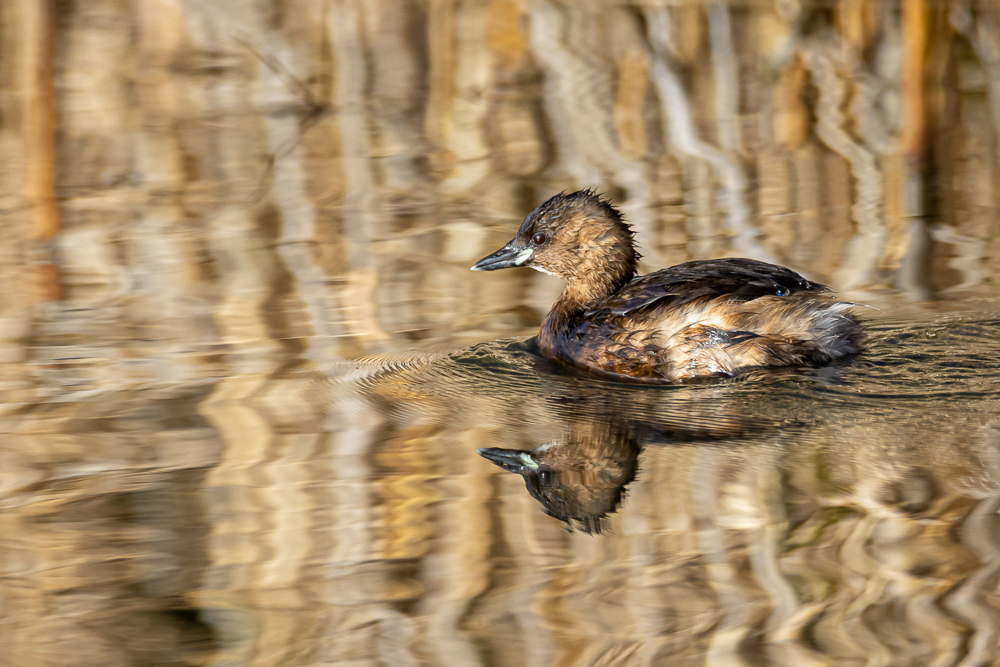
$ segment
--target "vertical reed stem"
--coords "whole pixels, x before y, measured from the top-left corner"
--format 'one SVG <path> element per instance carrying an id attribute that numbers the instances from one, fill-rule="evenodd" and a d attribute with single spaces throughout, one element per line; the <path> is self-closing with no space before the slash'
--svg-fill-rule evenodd
<path id="1" fill-rule="evenodd" d="M 26 196 L 31 206 L 31 220 L 32 238 L 37 245 L 36 268 L 37 298 L 41 301 L 54 301 L 60 298 L 58 269 L 53 260 L 51 243 L 59 228 L 59 217 L 55 195 L 56 132 L 57 125 L 55 91 L 55 55 L 56 39 L 55 0 L 29 0 L 25 5 L 27 52 L 26 80 L 28 91 L 26 102 L 27 136 L 27 163 Z"/>
<path id="2" fill-rule="evenodd" d="M 919 299 L 928 299 L 930 294 L 927 282 L 926 259 L 927 251 L 926 211 L 927 141 L 927 103 L 926 86 L 927 52 L 929 26 L 927 0 L 903 0 L 901 17 L 903 47 L 902 82 L 902 112 L 899 147 L 901 179 L 899 230 L 905 230 L 906 237 L 902 246 L 897 251 L 899 271 L 896 281 L 903 290 Z"/>
<path id="3" fill-rule="evenodd" d="M 928 17 L 926 0 L 903 0 L 902 11 L 903 51 L 902 86 L 902 114 L 900 150 L 912 169 L 922 172 L 924 167 L 925 140 L 927 115 L 925 83 L 926 57 L 928 38 Z"/>

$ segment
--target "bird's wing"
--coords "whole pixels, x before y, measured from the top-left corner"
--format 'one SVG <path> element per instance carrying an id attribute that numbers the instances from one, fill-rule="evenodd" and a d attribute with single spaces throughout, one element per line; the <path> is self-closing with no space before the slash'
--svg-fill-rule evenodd
<path id="1" fill-rule="evenodd" d="M 809 281 L 790 269 L 750 259 L 735 258 L 689 262 L 638 277 L 590 310 L 586 315 L 620 316 L 668 299 L 672 305 L 678 306 L 697 299 L 729 296 L 735 301 L 746 301 L 769 295 L 782 296 L 807 290 L 816 293 L 829 292 L 829 287 Z"/>

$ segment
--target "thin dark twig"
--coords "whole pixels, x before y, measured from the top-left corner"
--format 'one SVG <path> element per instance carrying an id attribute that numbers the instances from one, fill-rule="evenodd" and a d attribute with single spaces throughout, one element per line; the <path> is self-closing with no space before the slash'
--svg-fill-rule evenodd
<path id="1" fill-rule="evenodd" d="M 237 36 L 233 38 L 248 50 L 273 72 L 283 79 L 290 90 L 297 90 L 302 101 L 311 108 L 325 106 L 315 100 L 311 90 L 302 80 L 297 77 L 277 58 L 270 54 L 261 52 L 245 37 Z"/>
<path id="2" fill-rule="evenodd" d="M 248 50 L 270 70 L 281 78 L 287 89 L 298 97 L 307 110 L 299 122 L 296 134 L 282 143 L 276 151 L 268 156 L 266 169 L 262 175 L 257 188 L 258 194 L 252 203 L 260 202 L 272 182 L 277 162 L 292 152 L 302 140 L 305 134 L 325 116 L 333 110 L 330 103 L 317 101 L 309 86 L 295 75 L 275 56 L 261 51 L 252 44 L 247 37 L 235 36 L 234 39 Z"/>

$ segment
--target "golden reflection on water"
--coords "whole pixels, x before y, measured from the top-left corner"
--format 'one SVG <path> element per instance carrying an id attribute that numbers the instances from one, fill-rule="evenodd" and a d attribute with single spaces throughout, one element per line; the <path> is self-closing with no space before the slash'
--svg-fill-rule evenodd
<path id="1" fill-rule="evenodd" d="M 67 392 L 6 409 L 3 463 L 4 638 L 23 664 L 315 664 L 348 659 L 396 664 L 622 663 L 627 664 L 846 664 L 875 658 L 886 664 L 955 664 L 992 655 L 998 631 L 993 595 L 1000 566 L 995 523 L 1000 497 L 1000 323 L 955 317 L 932 324 L 875 326 L 870 353 L 841 368 L 769 373 L 722 384 L 672 388 L 626 387 L 557 372 L 522 343 L 491 343 L 452 353 L 231 376 L 192 385 L 148 385 L 116 390 Z M 577 494 L 540 507 L 516 474 L 504 473 L 476 454 L 476 448 L 536 449 Z M 939 384 L 903 380 L 931 374 Z"/>
<path id="2" fill-rule="evenodd" d="M 487 2 L 151 0 L 63 3 L 5 0 L 0 10 L 0 217 L 6 233 L 0 265 L 0 665 L 981 665 L 1000 655 L 1000 404 L 1000 235 L 995 194 L 1000 156 L 1000 11 L 990 2 L 797 2 L 710 4 L 491 0 Z M 505 240 L 539 200 L 584 185 L 609 193 L 637 228 L 647 271 L 692 259 L 741 254 L 781 262 L 881 310 L 870 313 L 871 349 L 839 368 L 763 372 L 716 384 L 658 388 L 618 386 L 553 368 L 526 343 L 560 288 L 559 280 L 525 271 L 470 275 L 469 264 Z M 502 470 L 476 452 L 487 448 L 536 453 L 550 483 Z M 46 114 L 45 57 L 49 57 L 56 117 Z M 53 42 L 38 28 L 50 9 Z"/>

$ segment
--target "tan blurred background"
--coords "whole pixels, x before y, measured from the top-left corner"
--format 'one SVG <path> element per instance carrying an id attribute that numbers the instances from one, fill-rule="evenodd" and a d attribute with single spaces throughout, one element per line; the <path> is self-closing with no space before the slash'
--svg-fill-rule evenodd
<path id="1" fill-rule="evenodd" d="M 646 271 L 696 258 L 740 255 L 784 263 L 853 297 L 919 319 L 954 304 L 974 313 L 996 293 L 1000 276 L 1000 4 L 992 0 L 761 0 L 731 3 L 579 0 L 1 0 L 0 5 L 0 512 L 0 665 L 391 665 L 430 664 L 995 665 L 998 645 L 996 510 L 1000 495 L 994 373 L 929 404 L 822 404 L 827 425 L 734 449 L 650 448 L 611 536 L 569 535 L 527 496 L 517 476 L 502 476 L 473 452 L 478 446 L 534 446 L 566 425 L 543 388 L 516 387 L 485 400 L 438 379 L 362 392 L 328 389 L 352 358 L 380 354 L 369 368 L 408 368 L 402 349 L 445 350 L 492 338 L 531 335 L 561 286 L 558 280 L 531 271 L 469 274 L 470 264 L 508 239 L 526 213 L 554 192 L 590 186 L 611 195 L 638 231 Z M 925 352 L 964 354 L 934 368 L 984 368 L 997 357 L 983 329 Z M 877 391 L 929 377 L 919 365 Z"/>
<path id="2" fill-rule="evenodd" d="M 532 325 L 559 291 L 559 281 L 521 271 L 477 277 L 466 272 L 471 262 L 503 242 L 536 204 L 558 190 L 593 186 L 614 197 L 638 230 L 647 270 L 695 258 L 744 255 L 786 263 L 853 296 L 892 287 L 915 299 L 953 300 L 973 291 L 995 292 L 1000 249 L 995 197 L 1000 134 L 1000 8 L 994 2 L 895 1 L 675 3 L 479 1 L 347 1 L 6 0 L 0 10 L 0 208 L 7 240 L 3 247 L 2 334 L 7 341 L 49 334 L 50 318 L 75 313 L 58 333 L 95 346 L 128 328 L 146 332 L 157 352 L 205 352 L 232 339 L 281 339 L 287 348 L 305 334 L 338 339 L 348 355 L 401 343 Z M 33 303 L 59 298 L 47 317 L 32 318 Z M 281 305 L 266 322 L 256 314 L 264 300 Z M 113 354 L 145 357 L 149 351 L 122 349 Z"/>

